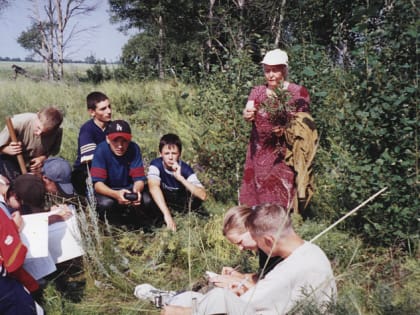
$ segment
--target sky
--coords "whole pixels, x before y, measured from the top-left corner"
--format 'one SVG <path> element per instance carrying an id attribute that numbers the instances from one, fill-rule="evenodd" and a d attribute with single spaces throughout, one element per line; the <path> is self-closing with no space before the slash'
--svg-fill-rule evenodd
<path id="1" fill-rule="evenodd" d="M 104 59 L 108 62 L 118 61 L 123 46 L 128 40 L 130 36 L 122 33 L 118 31 L 118 24 L 112 24 L 109 22 L 108 5 L 108 1 L 101 0 L 97 10 L 88 16 L 78 16 L 73 19 L 78 19 L 79 28 L 90 29 L 81 33 L 72 42 L 71 46 L 67 48 L 65 58 L 75 60 L 83 60 L 87 57 L 93 55 L 98 60 Z M 28 0 L 13 0 L 8 8 L 5 9 L 0 15 L 0 57 L 18 57 L 22 59 L 30 55 L 30 52 L 22 48 L 16 41 L 20 34 L 30 26 L 31 22 L 29 19 L 31 4 Z"/>

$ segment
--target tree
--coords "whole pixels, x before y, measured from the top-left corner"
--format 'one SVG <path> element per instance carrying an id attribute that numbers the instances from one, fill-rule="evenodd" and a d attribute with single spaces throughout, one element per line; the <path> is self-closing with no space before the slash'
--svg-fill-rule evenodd
<path id="1" fill-rule="evenodd" d="M 109 1 L 114 20 L 124 22 L 126 28 L 135 28 L 147 38 L 154 38 L 153 42 L 146 42 L 150 52 L 141 51 L 146 53 L 135 57 L 139 63 L 149 63 L 157 71 L 156 75 L 160 78 L 165 78 L 165 72 L 176 65 L 181 67 L 191 62 L 191 54 L 196 58 L 200 52 L 196 43 L 200 43 L 203 38 L 204 26 L 199 23 L 199 12 L 203 7 L 204 1 L 184 0 L 175 1 L 167 0 L 154 1 L 154 0 L 135 1 L 119 0 L 111 0 Z M 132 52 L 128 44 L 127 48 Z"/>
<path id="2" fill-rule="evenodd" d="M 46 66 L 45 68 L 46 72 L 45 77 L 51 80 L 54 78 L 55 69 L 54 68 L 54 60 L 53 47 L 50 39 L 52 34 L 45 32 L 44 34 L 41 30 L 51 30 L 51 28 L 46 25 L 32 24 L 27 30 L 21 33 L 17 40 L 18 43 L 24 48 L 32 51 L 34 55 L 37 55 L 42 58 Z"/>
<path id="3" fill-rule="evenodd" d="M 9 6 L 10 2 L 9 0 L 0 0 L 0 13 L 6 8 Z"/>
<path id="4" fill-rule="evenodd" d="M 86 29 L 78 29 L 77 23 L 72 21 L 78 16 L 84 15 L 88 14 L 96 9 L 97 3 L 92 4 L 92 1 L 86 0 L 32 0 L 33 5 L 32 10 L 32 25 L 19 36 L 18 42 L 26 49 L 31 50 L 42 58 L 46 65 L 46 75 L 48 79 L 62 79 L 64 74 L 64 54 L 66 49 L 72 40 L 81 32 Z"/>

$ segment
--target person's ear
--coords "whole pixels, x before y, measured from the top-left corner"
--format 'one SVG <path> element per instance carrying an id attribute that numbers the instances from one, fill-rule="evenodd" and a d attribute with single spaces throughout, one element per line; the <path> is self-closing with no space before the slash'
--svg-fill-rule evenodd
<path id="1" fill-rule="evenodd" d="M 95 111 L 91 109 L 88 109 L 88 111 L 91 117 L 93 118 L 95 115 Z"/>
<path id="2" fill-rule="evenodd" d="M 263 239 L 265 246 L 266 246 L 271 249 L 274 245 L 275 241 L 274 237 L 271 235 L 265 235 L 264 234 Z"/>
<path id="3" fill-rule="evenodd" d="M 109 145 L 110 143 L 110 141 L 107 135 L 106 137 L 106 141 Z"/>

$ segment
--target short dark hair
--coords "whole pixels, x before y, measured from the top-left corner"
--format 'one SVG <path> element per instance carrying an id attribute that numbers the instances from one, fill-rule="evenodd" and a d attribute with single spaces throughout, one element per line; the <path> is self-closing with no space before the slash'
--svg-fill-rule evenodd
<path id="1" fill-rule="evenodd" d="M 98 91 L 94 91 L 87 95 L 86 101 L 87 103 L 87 109 L 96 110 L 97 103 L 110 99 L 103 93 Z"/>
<path id="2" fill-rule="evenodd" d="M 171 146 L 174 145 L 177 147 L 178 147 L 180 154 L 182 151 L 182 143 L 178 135 L 170 133 L 169 133 L 162 136 L 159 143 L 159 151 L 160 153 L 165 145 Z"/>

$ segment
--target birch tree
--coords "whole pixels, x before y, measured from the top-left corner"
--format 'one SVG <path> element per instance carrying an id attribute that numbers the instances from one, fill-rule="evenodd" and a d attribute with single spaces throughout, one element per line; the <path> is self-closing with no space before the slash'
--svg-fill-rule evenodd
<path id="1" fill-rule="evenodd" d="M 32 26 L 19 36 L 18 41 L 25 49 L 31 50 L 43 60 L 46 66 L 46 78 L 50 80 L 61 80 L 64 75 L 64 59 L 66 48 L 68 48 L 71 42 L 76 39 L 78 34 L 88 29 L 86 28 L 79 28 L 77 17 L 87 15 L 98 7 L 98 1 L 86 0 L 31 0 L 32 5 L 31 14 Z"/>

